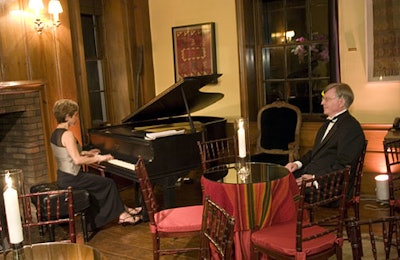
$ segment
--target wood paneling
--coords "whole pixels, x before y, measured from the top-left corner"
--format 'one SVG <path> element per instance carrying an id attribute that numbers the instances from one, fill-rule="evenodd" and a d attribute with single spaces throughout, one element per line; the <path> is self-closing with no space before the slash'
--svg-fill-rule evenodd
<path id="1" fill-rule="evenodd" d="M 322 122 L 303 122 L 302 125 L 300 133 L 300 155 L 304 155 L 307 151 L 312 149 L 317 131 L 320 127 L 322 124 Z"/>

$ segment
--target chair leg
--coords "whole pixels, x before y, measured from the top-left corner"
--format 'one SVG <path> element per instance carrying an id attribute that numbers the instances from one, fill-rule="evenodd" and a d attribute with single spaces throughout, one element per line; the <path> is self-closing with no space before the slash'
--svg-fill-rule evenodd
<path id="1" fill-rule="evenodd" d="M 39 228 L 39 233 L 40 237 L 43 237 L 44 233 L 45 233 L 44 228 L 44 226 L 40 225 Z M 40 218 L 39 217 L 36 213 L 36 218 Z"/>
<path id="2" fill-rule="evenodd" d="M 361 230 L 359 225 L 357 228 L 357 232 L 358 242 L 359 246 L 360 256 L 363 256 L 363 248 L 362 243 Z M 358 202 L 357 201 L 354 205 L 354 209 L 356 220 L 360 221 L 359 206 L 360 206 Z"/>
<path id="3" fill-rule="evenodd" d="M 87 243 L 89 239 L 88 238 L 88 233 L 86 220 L 86 216 L 85 212 L 82 212 L 81 214 L 81 218 L 82 230 L 83 234 L 84 242 Z"/>
<path id="4" fill-rule="evenodd" d="M 55 229 L 54 225 L 50 225 L 52 224 L 48 225 L 49 238 L 50 242 L 54 242 L 55 240 Z"/>
<path id="5" fill-rule="evenodd" d="M 160 239 L 156 234 L 152 234 L 153 242 L 153 260 L 159 260 L 160 256 Z"/>

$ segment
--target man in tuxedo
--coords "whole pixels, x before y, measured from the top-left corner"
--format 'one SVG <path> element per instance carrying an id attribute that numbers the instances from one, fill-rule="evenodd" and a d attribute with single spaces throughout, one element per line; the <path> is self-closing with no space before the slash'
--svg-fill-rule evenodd
<path id="1" fill-rule="evenodd" d="M 317 132 L 313 149 L 309 151 L 297 161 L 288 163 L 285 167 L 295 175 L 298 184 L 300 187 L 302 179 L 308 179 L 328 173 L 337 170 L 342 169 L 349 165 L 352 167 L 352 173 L 350 177 L 350 185 L 354 180 L 354 171 L 364 146 L 365 138 L 364 134 L 359 122 L 347 111 L 355 98 L 351 89 L 347 84 L 341 83 L 332 83 L 327 86 L 323 92 L 321 105 L 323 106 L 324 114 L 328 116 L 326 121 Z"/>

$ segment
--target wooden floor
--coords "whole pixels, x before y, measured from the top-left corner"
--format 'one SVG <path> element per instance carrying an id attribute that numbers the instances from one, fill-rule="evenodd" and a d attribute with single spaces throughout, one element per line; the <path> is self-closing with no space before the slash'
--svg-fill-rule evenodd
<path id="1" fill-rule="evenodd" d="M 102 252 L 109 260 L 141 260 L 152 259 L 152 242 L 150 233 L 148 223 L 143 223 L 133 226 L 120 226 L 116 221 L 104 227 L 97 233 L 94 236 L 87 244 L 96 248 Z M 178 206 L 192 205 L 201 203 L 201 187 L 198 173 L 194 172 L 189 175 L 192 179 L 194 183 L 182 183 L 176 186 L 176 202 Z M 388 215 L 388 205 L 382 205 L 375 201 L 375 197 L 363 197 L 361 203 L 361 218 L 366 219 L 374 217 L 380 217 Z M 197 245 L 199 242 L 198 238 L 188 239 L 179 239 L 162 240 L 162 247 L 173 247 L 176 245 Z M 136 194 L 133 185 L 120 192 L 125 203 L 131 207 L 135 207 L 135 198 Z M 162 257 L 162 259 L 197 259 L 197 253 L 166 257 Z M 348 241 L 345 241 L 344 250 L 344 259 L 351 259 L 351 253 Z M 82 244 L 82 236 L 79 223 L 77 223 L 78 233 L 78 242 Z M 159 188 L 155 188 L 159 201 L 162 201 L 162 192 Z M 58 229 L 59 233 L 64 231 Z"/>

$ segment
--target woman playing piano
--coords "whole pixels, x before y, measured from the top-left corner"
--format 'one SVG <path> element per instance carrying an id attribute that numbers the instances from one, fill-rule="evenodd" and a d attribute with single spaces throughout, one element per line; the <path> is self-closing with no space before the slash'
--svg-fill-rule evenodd
<path id="1" fill-rule="evenodd" d="M 57 173 L 57 182 L 60 187 L 65 188 L 69 186 L 76 189 L 86 189 L 95 199 L 94 203 L 92 202 L 93 208 L 96 208 L 94 219 L 95 228 L 99 228 L 117 218 L 119 218 L 118 223 L 124 225 L 128 224 L 133 225 L 140 223 L 142 220 L 141 212 L 142 208 L 138 207 L 134 209 L 124 205 L 116 186 L 115 182 L 111 179 L 96 174 L 83 172 L 81 166 L 106 161 L 113 159 L 111 154 L 100 155 L 99 150 L 95 149 L 88 151 L 83 151 L 73 133 L 69 128 L 77 124 L 79 108 L 78 104 L 74 101 L 67 99 L 61 99 L 54 104 L 53 111 L 56 120 L 58 124 L 51 137 L 51 146 L 57 161 L 58 168 Z"/>

